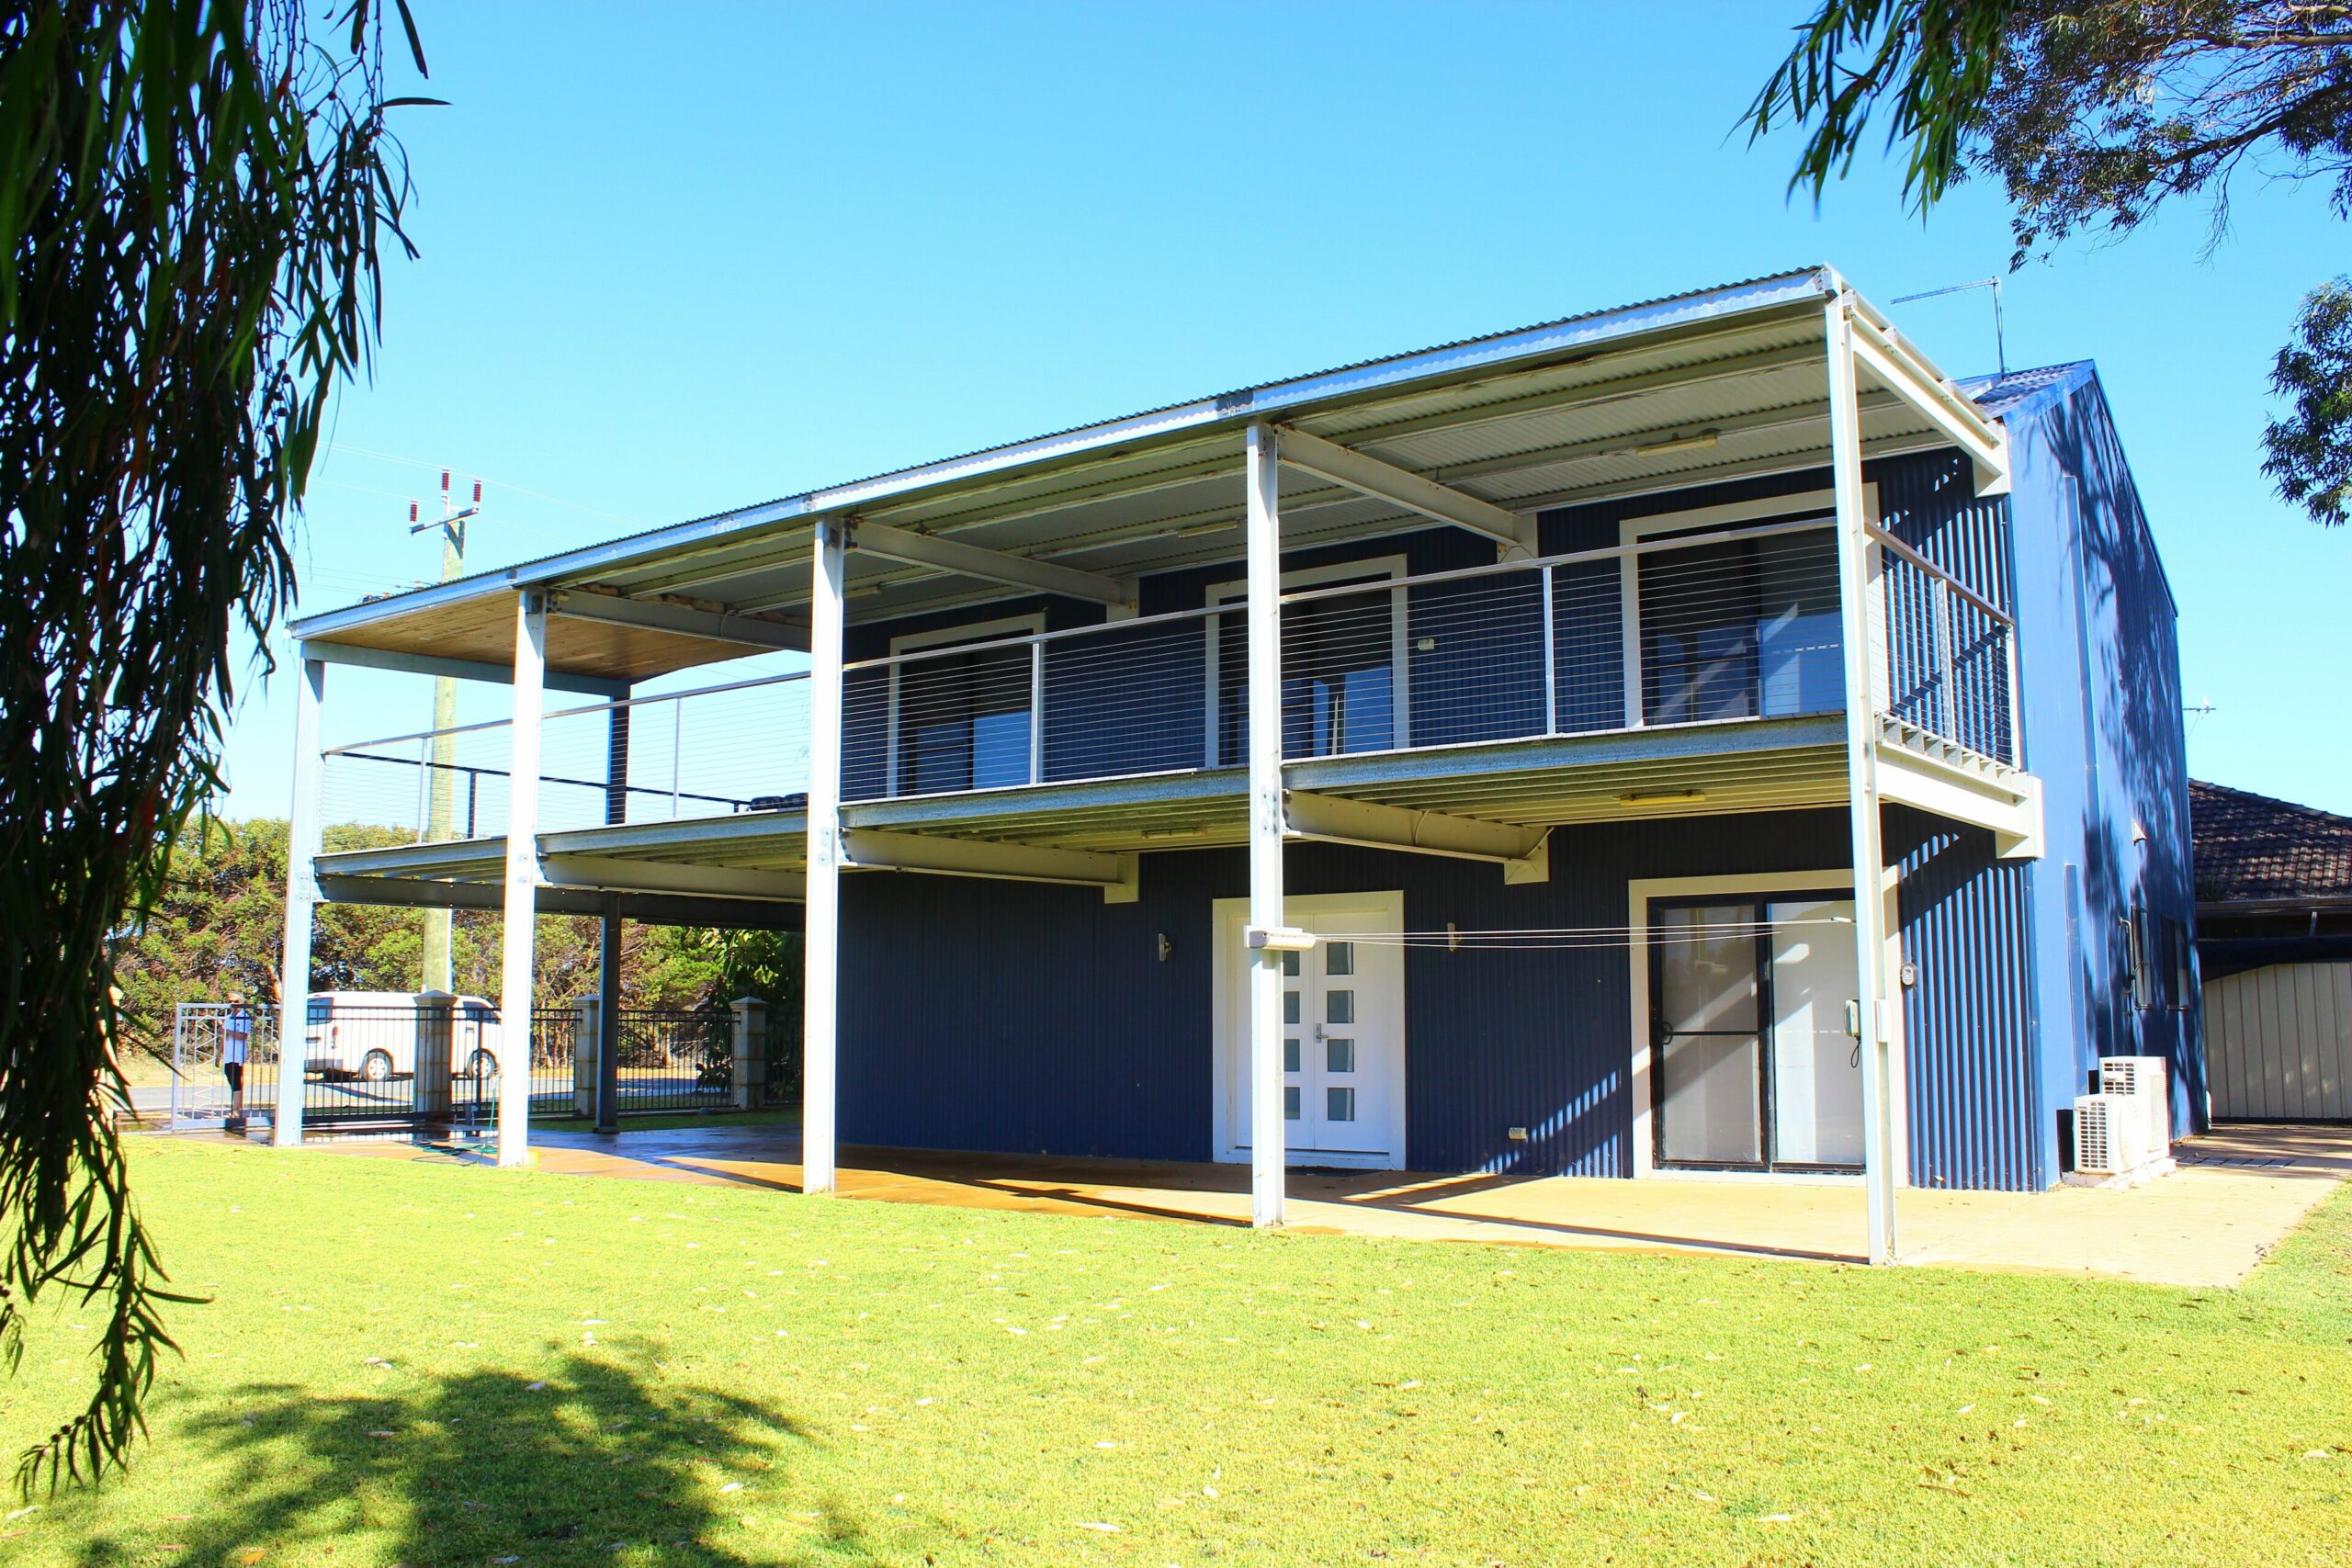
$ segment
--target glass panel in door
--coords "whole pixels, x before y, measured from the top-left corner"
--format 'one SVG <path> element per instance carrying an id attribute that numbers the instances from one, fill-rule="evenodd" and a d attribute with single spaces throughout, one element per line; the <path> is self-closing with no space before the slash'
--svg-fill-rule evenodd
<path id="1" fill-rule="evenodd" d="M 1860 1166 L 1864 1153 L 1860 1041 L 1848 1030 L 1849 1003 L 1859 992 L 1852 903 L 1848 899 L 1773 902 L 1766 907 L 1772 927 L 1770 941 L 1772 1158 L 1779 1164 Z"/>
<path id="2" fill-rule="evenodd" d="M 1362 1146 L 1363 1135 L 1353 1125 L 1359 1119 L 1359 1099 L 1354 943 L 1343 941 L 1328 941 L 1316 951 L 1322 970 L 1321 1021 L 1317 1030 L 1321 1087 L 1321 1121 L 1318 1146 L 1341 1148 Z"/>
<path id="3" fill-rule="evenodd" d="M 1023 647 L 918 660 L 900 667 L 898 691 L 899 788 L 901 793 L 919 794 L 984 788 L 1029 782 L 1031 722 L 1030 653 Z"/>
<path id="4" fill-rule="evenodd" d="M 1286 757 L 1323 756 L 1386 750 L 1402 743 L 1396 711 L 1396 622 L 1393 592 L 1385 590 L 1293 604 L 1283 608 L 1283 752 Z M 1218 618 L 1217 750 L 1220 765 L 1237 765 L 1245 760 L 1247 698 L 1247 633 L 1240 604 Z"/>
<path id="5" fill-rule="evenodd" d="M 1757 712 L 1758 606 L 1747 550 L 1736 543 L 1671 549 L 1642 557 L 1638 567 L 1640 626 L 1643 644 L 1644 721 L 1651 725 L 1750 717 Z"/>
<path id="6" fill-rule="evenodd" d="M 1657 1153 L 1661 1161 L 1729 1165 L 1762 1163 L 1762 990 L 1757 904 L 1737 902 L 1654 907 L 1651 923 L 1654 1077 L 1657 1083 Z"/>
<path id="7" fill-rule="evenodd" d="M 1307 988 L 1305 985 L 1299 953 L 1284 952 L 1282 964 L 1284 977 L 1283 1022 L 1284 1121 L 1300 1123 L 1305 1114 L 1306 1065 L 1298 1031 L 1302 1028 Z M 1285 1140 L 1295 1145 L 1298 1141 L 1297 1133 L 1292 1132 Z"/>
<path id="8" fill-rule="evenodd" d="M 1842 645 L 1834 539 L 1826 532 L 1657 551 L 1641 558 L 1638 587 L 1642 638 L 1645 723 L 1662 724 L 1828 712 L 1842 706 Z"/>

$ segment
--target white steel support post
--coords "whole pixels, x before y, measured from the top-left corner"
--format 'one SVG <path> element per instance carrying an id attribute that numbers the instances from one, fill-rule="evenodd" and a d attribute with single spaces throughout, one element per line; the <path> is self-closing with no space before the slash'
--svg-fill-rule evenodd
<path id="1" fill-rule="evenodd" d="M 537 830 L 540 775 L 547 616 L 542 594 L 529 591 L 517 596 L 513 675 L 500 1004 L 501 1043 L 498 1052 L 497 1165 L 518 1168 L 528 1162 L 527 1124 L 531 1084 L 535 928 L 537 889 L 542 880 Z"/>
<path id="2" fill-rule="evenodd" d="M 1034 640 L 1030 645 L 1029 677 L 1030 732 L 1029 739 L 1028 782 L 1033 784 L 1043 784 L 1044 746 L 1044 660 L 1045 643 Z"/>
<path id="3" fill-rule="evenodd" d="M 1275 431 L 1266 424 L 1252 424 L 1247 434 L 1247 742 L 1250 795 L 1250 925 L 1260 933 L 1286 927 L 1283 852 L 1280 588 L 1279 473 Z M 1252 1158 L 1252 1224 L 1261 1229 L 1285 1222 L 1286 1137 L 1283 1048 L 1285 953 L 1271 945 L 1250 951 L 1248 1037 Z"/>
<path id="4" fill-rule="evenodd" d="M 1543 660 L 1544 735 L 1558 734 L 1559 725 L 1557 709 L 1555 585 L 1554 568 L 1546 566 L 1540 570 L 1541 656 Z"/>
<path id="5" fill-rule="evenodd" d="M 297 671 L 294 763 L 290 799 L 287 902 L 278 989 L 278 1066 L 272 1142 L 277 1147 L 296 1147 L 301 1144 L 313 915 L 319 897 L 314 857 L 322 850 L 322 761 L 318 728 L 326 673 L 325 662 L 303 658 Z"/>
<path id="6" fill-rule="evenodd" d="M 839 921 L 840 828 L 846 527 L 841 519 L 824 518 L 816 525 L 811 602 L 804 954 L 804 1081 L 802 1100 L 802 1189 L 808 1193 L 832 1192 L 837 1185 L 837 998 L 840 945 Z"/>
<path id="7" fill-rule="evenodd" d="M 1880 561 L 1867 531 L 1856 378 L 1849 301 L 1843 295 L 1826 309 L 1827 386 L 1845 667 L 1848 779 L 1860 997 L 1858 1002 L 1863 1094 L 1867 1255 L 1873 1265 L 1896 1261 L 1895 1163 L 1901 1142 L 1896 1136 L 1892 1052 L 1895 1029 L 1885 983 L 1887 911 L 1876 763 L 1880 704 L 1871 613 Z"/>

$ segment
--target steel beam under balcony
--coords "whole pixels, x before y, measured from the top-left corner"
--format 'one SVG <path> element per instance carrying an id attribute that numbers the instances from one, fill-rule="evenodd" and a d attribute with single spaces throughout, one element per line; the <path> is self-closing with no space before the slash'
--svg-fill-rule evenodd
<path id="1" fill-rule="evenodd" d="M 1485 536 L 1507 547 L 1534 550 L 1534 520 L 1374 457 L 1286 425 L 1276 431 L 1277 451 L 1283 463 L 1406 510 Z"/>
<path id="2" fill-rule="evenodd" d="M 513 667 L 469 660 L 387 649 L 311 639 L 298 645 L 297 658 L 323 663 L 384 670 L 498 684 L 512 684 Z M 548 688 L 617 701 L 628 697 L 631 688 L 628 681 L 548 670 L 543 683 Z"/>
<path id="3" fill-rule="evenodd" d="M 1114 606 L 1129 605 L 1136 596 L 1132 585 L 1115 578 L 896 526 L 860 522 L 851 525 L 851 547 L 878 558 Z"/>
<path id="4" fill-rule="evenodd" d="M 1992 832 L 1998 859 L 2014 861 L 2040 859 L 2046 852 L 2041 783 L 2032 775 L 1996 763 L 1939 758 L 1901 743 L 1885 743 L 1877 748 L 1878 787 L 1882 797 Z"/>
<path id="5" fill-rule="evenodd" d="M 1289 789 L 1284 795 L 1285 828 L 1295 836 L 1373 847 L 1502 863 L 1507 883 L 1548 881 L 1548 829 L 1521 827 L 1428 810 L 1402 807 L 1360 799 Z"/>
<path id="6" fill-rule="evenodd" d="M 1101 886 L 1107 902 L 1134 902 L 1137 892 L 1136 856 L 1044 847 L 1005 841 L 848 829 L 842 834 L 843 869 L 891 870 Z"/>
<path id="7" fill-rule="evenodd" d="M 550 853 L 542 855 L 541 865 L 548 885 L 610 891 L 704 894 L 746 899 L 800 901 L 806 897 L 805 877 L 785 873 L 585 854 Z"/>
<path id="8" fill-rule="evenodd" d="M 537 914 L 597 918 L 610 913 L 641 923 L 796 931 L 803 924 L 798 903 L 688 894 L 611 892 L 542 885 L 536 890 L 535 906 Z M 503 907 L 504 890 L 496 884 L 321 874 L 316 882 L 324 901 L 369 907 L 498 911 Z"/>
<path id="9" fill-rule="evenodd" d="M 782 621 L 598 592 L 570 592 L 548 594 L 547 613 L 551 616 L 662 632 L 766 650 L 808 651 L 808 628 Z"/>

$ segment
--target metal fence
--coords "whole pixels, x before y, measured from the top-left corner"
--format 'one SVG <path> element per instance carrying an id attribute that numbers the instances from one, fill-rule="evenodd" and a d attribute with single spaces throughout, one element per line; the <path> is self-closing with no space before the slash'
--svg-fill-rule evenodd
<path id="1" fill-rule="evenodd" d="M 484 1132 L 495 1125 L 503 1073 L 516 1065 L 496 1010 L 477 1000 L 457 998 L 445 1028 L 436 1011 L 401 1002 L 359 1003 L 314 997 L 303 1032 L 303 1120 L 306 1132 Z M 266 1134 L 276 1121 L 281 1051 L 278 1010 L 270 1005 L 182 1003 L 175 1008 L 169 1123 L 175 1129 L 209 1128 Z M 621 1114 L 727 1108 L 734 1103 L 732 1013 L 723 1008 L 626 1010 L 616 1016 Z M 560 1119 L 593 1114 L 595 1063 L 579 1060 L 581 1013 L 573 1007 L 535 1009 L 526 1063 L 531 1116 Z M 798 1060 L 796 1048 L 786 1059 L 788 1089 L 771 1054 L 767 1104 L 797 1098 Z M 785 1038 L 797 1043 L 797 1017 Z"/>
<path id="2" fill-rule="evenodd" d="M 695 1011 L 621 1009 L 616 1015 L 616 1107 L 621 1113 L 722 1109 L 733 1104 L 733 1032 L 731 1012 L 720 1007 Z"/>

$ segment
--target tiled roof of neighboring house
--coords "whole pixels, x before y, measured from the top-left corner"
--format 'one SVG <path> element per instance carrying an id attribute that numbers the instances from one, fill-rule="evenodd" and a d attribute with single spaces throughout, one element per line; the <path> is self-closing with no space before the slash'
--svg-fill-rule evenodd
<path id="1" fill-rule="evenodd" d="M 2192 781 L 2189 786 L 2197 896 L 2200 904 L 2352 900 L 2352 818 L 2218 784 Z"/>

